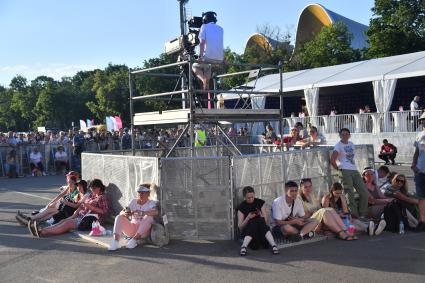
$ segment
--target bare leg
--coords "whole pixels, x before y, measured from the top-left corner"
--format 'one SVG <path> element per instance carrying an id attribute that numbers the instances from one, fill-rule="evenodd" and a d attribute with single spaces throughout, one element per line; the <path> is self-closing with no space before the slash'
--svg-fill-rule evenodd
<path id="1" fill-rule="evenodd" d="M 331 210 L 329 214 L 334 220 L 341 228 L 341 230 L 345 230 L 346 229 L 345 225 L 342 220 L 340 216 L 337 214 L 335 210 Z"/>
<path id="2" fill-rule="evenodd" d="M 314 230 L 318 224 L 319 224 L 317 220 L 313 220 L 304 225 L 302 229 L 301 230 L 300 235 L 303 236 Z"/>
<path id="3" fill-rule="evenodd" d="M 292 226 L 288 224 L 284 224 L 286 225 L 282 225 L 281 229 L 283 234 L 286 235 L 284 234 L 294 235 L 299 233 L 299 231 L 297 229 Z"/>
<path id="4" fill-rule="evenodd" d="M 55 207 L 47 207 L 45 210 L 35 215 L 30 216 L 31 220 L 33 220 L 44 221 L 49 219 L 58 212 L 57 208 Z"/>
<path id="5" fill-rule="evenodd" d="M 54 225 L 40 230 L 40 236 L 44 237 L 48 236 L 57 235 L 63 234 L 73 229 L 77 229 L 77 220 L 68 218 Z"/>
<path id="6" fill-rule="evenodd" d="M 332 218 L 331 212 L 330 214 L 328 210 L 323 216 L 323 222 L 331 231 L 335 233 L 336 233 L 346 229 L 343 228 L 345 228 L 344 226 L 340 226 L 335 220 L 333 216 Z"/>
<path id="7" fill-rule="evenodd" d="M 425 198 L 421 199 L 419 199 L 419 221 L 421 222 L 425 222 Z"/>

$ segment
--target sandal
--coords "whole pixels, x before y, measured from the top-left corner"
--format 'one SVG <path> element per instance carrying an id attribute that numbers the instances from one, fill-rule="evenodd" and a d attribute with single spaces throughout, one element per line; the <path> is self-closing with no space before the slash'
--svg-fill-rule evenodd
<path id="1" fill-rule="evenodd" d="M 242 246 L 240 250 L 240 256 L 246 256 L 247 254 L 247 248 L 244 246 Z"/>
<path id="2" fill-rule="evenodd" d="M 347 231 L 343 230 L 340 231 L 336 233 L 336 238 L 342 240 L 346 241 L 350 241 L 357 240 L 357 237 L 348 235 Z M 345 237 L 340 234 L 344 233 L 345 235 Z"/>
<path id="3" fill-rule="evenodd" d="M 278 255 L 280 252 L 276 245 L 273 245 L 272 248 L 272 252 L 274 255 Z"/>

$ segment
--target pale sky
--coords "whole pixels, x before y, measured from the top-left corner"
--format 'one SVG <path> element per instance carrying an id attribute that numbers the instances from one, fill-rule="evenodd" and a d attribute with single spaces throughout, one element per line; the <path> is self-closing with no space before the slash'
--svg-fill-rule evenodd
<path id="1" fill-rule="evenodd" d="M 143 60 L 156 57 L 164 51 L 164 42 L 179 36 L 179 6 L 177 0 L 158 0 L 154 1 L 142 0 L 74 0 L 70 1 L 60 0 L 0 0 L 0 35 L 2 39 L 0 45 L 0 85 L 7 86 L 15 75 L 19 74 L 31 80 L 40 75 L 50 76 L 58 80 L 64 76 L 71 76 L 81 70 L 103 69 L 109 64 L 125 64 L 132 68 L 142 65 Z M 247 39 L 258 27 L 267 24 L 273 27 L 277 26 L 284 32 L 288 30 L 295 36 L 298 17 L 304 6 L 314 2 L 301 0 L 264 0 L 260 1 L 242 0 L 190 0 L 186 5 L 188 13 L 199 17 L 204 11 L 215 11 L 218 15 L 218 24 L 224 28 L 224 45 L 241 54 Z M 373 0 L 325 0 L 316 2 L 337 13 L 368 26 L 372 14 Z"/>

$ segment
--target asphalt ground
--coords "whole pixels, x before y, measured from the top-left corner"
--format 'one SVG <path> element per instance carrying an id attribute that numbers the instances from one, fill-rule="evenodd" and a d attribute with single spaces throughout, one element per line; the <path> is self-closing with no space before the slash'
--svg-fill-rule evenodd
<path id="1" fill-rule="evenodd" d="M 0 282 L 237 282 L 425 282 L 425 233 L 409 233 L 402 235 L 385 232 L 379 237 L 361 236 L 359 241 L 348 242 L 337 240 L 328 240 L 282 249 L 280 255 L 273 256 L 269 250 L 250 251 L 246 257 L 239 257 L 239 244 L 232 241 L 172 241 L 168 246 L 161 248 L 151 246 L 139 247 L 133 250 L 122 249 L 115 252 L 108 252 L 105 248 L 86 241 L 70 233 L 55 237 L 37 239 L 31 236 L 25 227 L 19 226 L 14 217 L 18 209 L 28 212 L 41 207 L 58 192 L 58 187 L 64 183 L 64 176 L 49 176 L 33 178 L 0 179 Z"/>

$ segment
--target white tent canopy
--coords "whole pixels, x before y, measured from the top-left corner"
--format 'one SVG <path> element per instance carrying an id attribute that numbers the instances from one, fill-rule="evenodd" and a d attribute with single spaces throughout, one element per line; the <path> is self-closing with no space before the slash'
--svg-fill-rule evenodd
<path id="1" fill-rule="evenodd" d="M 285 73 L 283 75 L 283 92 L 289 92 L 323 87 L 327 87 L 352 84 L 379 81 L 384 85 L 384 81 L 410 77 L 425 76 L 425 51 L 420 52 L 368 60 L 345 64 L 304 70 Z M 279 91 L 279 74 L 271 74 L 258 79 L 254 91 Z M 390 87 L 386 87 L 374 95 L 376 99 L 383 95 L 387 97 L 379 100 L 377 104 L 382 104 L 381 101 L 385 101 L 385 109 L 389 103 L 391 105 L 394 88 Z M 235 94 L 224 94 L 224 99 L 237 99 L 239 96 Z M 318 105 L 316 105 L 306 105 L 312 109 Z M 253 81 L 247 85 L 253 85 Z"/>

